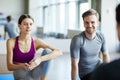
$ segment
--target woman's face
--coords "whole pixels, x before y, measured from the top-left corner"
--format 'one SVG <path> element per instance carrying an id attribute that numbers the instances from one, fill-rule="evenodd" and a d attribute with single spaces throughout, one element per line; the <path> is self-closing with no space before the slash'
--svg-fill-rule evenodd
<path id="1" fill-rule="evenodd" d="M 31 31 L 33 26 L 33 20 L 29 18 L 27 18 L 23 19 L 24 20 L 20 23 L 22 24 L 19 24 L 19 29 L 20 27 L 21 34 L 30 34 Z"/>

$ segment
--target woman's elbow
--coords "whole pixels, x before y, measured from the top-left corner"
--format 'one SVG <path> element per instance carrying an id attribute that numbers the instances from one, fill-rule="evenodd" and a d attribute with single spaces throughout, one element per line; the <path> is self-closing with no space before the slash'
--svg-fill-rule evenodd
<path id="1" fill-rule="evenodd" d="M 8 66 L 7 68 L 9 71 L 13 71 L 13 69 L 12 68 Z"/>
<path id="2" fill-rule="evenodd" d="M 11 64 L 7 64 L 7 68 L 9 71 L 13 71 L 12 65 Z"/>

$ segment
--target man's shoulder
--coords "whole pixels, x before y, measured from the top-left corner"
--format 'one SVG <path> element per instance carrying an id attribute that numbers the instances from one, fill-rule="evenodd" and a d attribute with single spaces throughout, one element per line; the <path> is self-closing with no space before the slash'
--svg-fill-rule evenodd
<path id="1" fill-rule="evenodd" d="M 99 31 L 98 32 L 97 30 L 96 35 L 99 39 L 104 40 L 105 38 L 103 33 Z"/>
<path id="2" fill-rule="evenodd" d="M 98 31 L 97 30 L 96 35 L 103 36 L 105 35 L 100 31 Z"/>
<path id="3" fill-rule="evenodd" d="M 85 31 L 83 31 L 79 33 L 74 36 L 73 39 L 82 38 L 84 35 L 83 36 L 84 32 Z"/>
<path id="4" fill-rule="evenodd" d="M 80 46 L 84 45 L 84 32 L 80 32 L 79 34 L 75 35 L 72 39 L 72 43 L 76 43 L 78 46 L 80 43 Z"/>

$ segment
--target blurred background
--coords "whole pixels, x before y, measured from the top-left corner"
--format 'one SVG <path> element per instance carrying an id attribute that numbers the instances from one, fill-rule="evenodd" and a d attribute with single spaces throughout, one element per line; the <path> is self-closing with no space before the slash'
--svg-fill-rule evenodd
<path id="1" fill-rule="evenodd" d="M 55 70 L 55 71 L 63 69 L 64 71 L 57 75 L 61 75 L 63 79 L 60 78 L 58 79 L 50 77 L 53 79 L 48 78 L 50 79 L 47 80 L 70 80 L 70 64 L 69 47 L 71 39 L 74 35 L 84 30 L 82 18 L 81 16 L 83 12 L 91 8 L 97 10 L 100 16 L 100 24 L 98 28 L 98 30 L 102 32 L 105 36 L 109 52 L 112 59 L 116 59 L 119 57 L 118 54 L 120 50 L 119 43 L 117 36 L 116 30 L 115 13 L 115 9 L 116 5 L 120 2 L 120 0 L 0 0 L 0 45 L 4 46 L 0 48 L 0 59 L 2 59 L 0 63 L 0 73 L 4 74 L 9 73 L 13 73 L 6 70 L 6 60 L 5 56 L 6 52 L 6 41 L 9 37 L 8 35 L 6 40 L 5 38 L 4 40 L 4 25 L 6 22 L 6 16 L 10 15 L 12 16 L 14 21 L 17 23 L 18 19 L 21 14 L 28 14 L 32 15 L 35 21 L 33 30 L 32 35 L 36 37 L 38 37 L 45 40 L 48 44 L 51 44 L 56 47 L 60 48 L 63 52 L 64 53 L 63 57 L 56 59 L 55 60 L 56 60 L 61 63 L 60 68 Z M 54 73 L 50 75 L 55 77 L 55 76 L 57 72 Z M 59 63 L 54 62 L 54 60 L 53 59 L 53 65 Z M 65 69 L 63 63 L 64 64 L 68 65 L 66 67 Z M 68 75 L 67 73 L 65 75 L 61 73 L 65 73 L 65 72 L 68 72 Z M 65 70 L 66 68 L 67 70 L 67 71 Z"/>

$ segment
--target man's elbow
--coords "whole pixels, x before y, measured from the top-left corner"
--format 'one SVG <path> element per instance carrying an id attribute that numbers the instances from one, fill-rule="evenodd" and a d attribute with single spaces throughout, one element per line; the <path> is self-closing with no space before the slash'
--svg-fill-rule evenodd
<path id="1" fill-rule="evenodd" d="M 105 63 L 109 63 L 110 62 L 110 58 L 109 54 L 104 54 L 103 57 L 103 59 Z"/>

